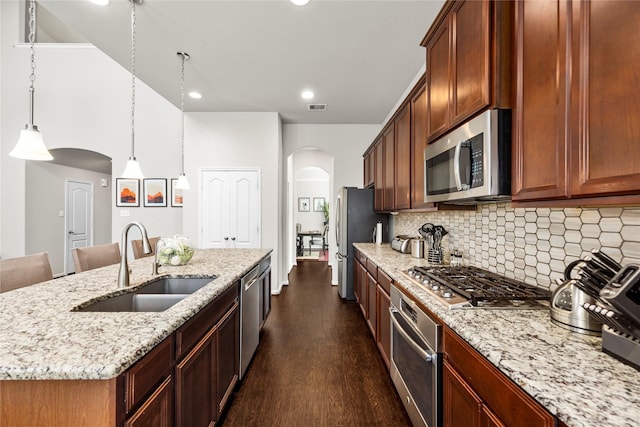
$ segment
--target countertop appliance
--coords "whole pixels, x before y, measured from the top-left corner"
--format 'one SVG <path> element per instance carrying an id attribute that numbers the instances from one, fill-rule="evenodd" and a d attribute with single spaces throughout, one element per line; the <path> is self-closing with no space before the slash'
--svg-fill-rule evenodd
<path id="1" fill-rule="evenodd" d="M 488 110 L 429 145 L 424 149 L 425 167 L 425 202 L 454 202 L 458 204 L 467 204 L 507 199 L 511 198 L 511 110 L 503 109 Z"/>
<path id="2" fill-rule="evenodd" d="M 335 228 L 337 248 L 336 257 L 338 261 L 338 292 L 341 297 L 348 300 L 355 300 L 353 289 L 353 262 L 354 252 L 353 243 L 360 242 L 372 242 L 372 230 L 376 229 L 377 223 L 382 222 L 382 242 L 388 242 L 388 214 L 379 214 L 374 211 L 374 188 L 359 189 L 354 187 L 340 187 L 338 194 L 335 207 Z"/>
<path id="3" fill-rule="evenodd" d="M 449 309 L 468 308 L 516 309 L 548 309 L 551 294 L 548 290 L 540 288 L 472 266 L 462 267 L 439 266 L 427 267 L 416 266 L 402 272 L 410 280 L 424 289 L 432 296 Z"/>
<path id="4" fill-rule="evenodd" d="M 393 383 L 400 396 L 414 427 L 415 426 L 437 427 L 442 424 L 442 325 L 435 321 L 420 309 L 415 302 L 408 298 L 392 285 L 390 289 L 391 340 L 390 361 L 390 372 Z"/>
<path id="5" fill-rule="evenodd" d="M 558 286 L 551 296 L 550 317 L 553 323 L 563 328 L 580 333 L 597 336 L 601 335 L 602 323 L 589 315 L 587 311 L 582 308 L 584 304 L 594 304 L 596 301 L 592 296 L 582 291 L 576 282 L 581 279 L 572 277 L 572 273 L 584 261 L 578 260 L 567 265 L 564 272 L 564 280 L 558 278 Z"/>
<path id="6" fill-rule="evenodd" d="M 260 287 L 258 282 L 258 278 L 260 271 L 260 265 L 257 265 L 242 277 L 240 281 L 240 371 L 239 378 L 242 379 L 249 364 L 259 344 L 260 314 Z"/>
<path id="7" fill-rule="evenodd" d="M 391 244 L 392 249 L 399 252 L 403 254 L 407 254 L 411 253 L 411 245 L 410 245 L 412 237 L 408 235 L 398 235 L 392 239 Z"/>

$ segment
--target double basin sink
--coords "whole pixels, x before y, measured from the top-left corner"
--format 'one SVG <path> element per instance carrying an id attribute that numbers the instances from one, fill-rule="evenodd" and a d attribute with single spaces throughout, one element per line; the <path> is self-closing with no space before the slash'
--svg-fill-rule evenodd
<path id="1" fill-rule="evenodd" d="M 127 293 L 109 297 L 92 303 L 88 305 L 83 304 L 77 307 L 72 311 L 87 312 L 159 312 L 167 309 L 214 280 L 216 275 L 204 277 L 176 276 L 156 278 L 144 283 L 133 291 Z"/>

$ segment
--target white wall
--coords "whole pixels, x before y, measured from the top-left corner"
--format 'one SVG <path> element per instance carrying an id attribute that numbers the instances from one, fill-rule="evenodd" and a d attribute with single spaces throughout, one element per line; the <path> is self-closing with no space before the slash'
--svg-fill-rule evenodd
<path id="1" fill-rule="evenodd" d="M 35 123 L 40 129 L 49 148 L 80 148 L 105 154 L 113 159 L 113 178 L 121 175 L 130 151 L 131 74 L 100 51 L 87 45 L 36 45 Z M 8 156 L 28 118 L 28 94 L 29 50 L 27 46 L 13 47 L 19 41 L 17 1 L 0 1 L 1 19 L 0 61 L 2 65 L 0 147 L 0 212 L 0 254 L 3 258 L 26 254 L 25 221 L 26 216 L 25 183 L 25 161 Z M 138 79 L 136 86 L 136 156 L 140 162 L 145 176 L 151 178 L 174 178 L 180 173 L 180 111 Z M 169 235 L 182 232 L 182 208 L 129 208 L 129 217 L 122 217 L 112 202 L 113 227 L 111 241 L 119 241 L 121 231 L 128 221 L 139 220 L 144 224 L 151 235 Z M 109 187 L 115 201 L 115 187 L 113 181 Z M 178 68 L 162 72 L 179 74 Z M 139 234 L 132 232 L 133 239 Z"/>
<path id="2" fill-rule="evenodd" d="M 260 168 L 261 194 L 261 233 L 262 247 L 273 249 L 272 258 L 272 273 L 274 292 L 279 292 L 282 281 L 280 263 L 281 230 L 282 226 L 281 213 L 281 157 L 280 119 L 278 113 L 187 113 L 185 117 L 185 171 L 190 180 L 191 190 L 184 191 L 185 203 L 183 218 L 183 231 L 195 242 L 199 242 L 200 208 L 199 194 L 201 185 L 200 178 L 201 168 L 240 167 Z"/>
<path id="3" fill-rule="evenodd" d="M 26 222 L 25 245 L 26 253 L 48 252 L 53 274 L 57 275 L 65 273 L 65 254 L 66 230 L 65 226 L 66 216 L 61 217 L 58 211 L 66 211 L 66 179 L 75 179 L 93 183 L 94 193 L 94 244 L 102 244 L 111 242 L 112 206 L 111 186 L 101 187 L 100 183 L 101 179 L 111 179 L 111 175 L 44 162 L 28 162 L 26 166 L 26 187 L 28 191 L 26 199 Z"/>

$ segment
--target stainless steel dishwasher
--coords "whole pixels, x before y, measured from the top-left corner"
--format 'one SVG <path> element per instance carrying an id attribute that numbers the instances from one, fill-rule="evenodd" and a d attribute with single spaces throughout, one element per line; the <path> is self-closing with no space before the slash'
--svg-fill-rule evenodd
<path id="1" fill-rule="evenodd" d="M 240 373 L 239 378 L 242 379 L 248 366 L 259 343 L 260 313 L 260 288 L 258 278 L 259 264 L 241 278 L 240 287 L 240 309 L 241 313 L 240 320 Z"/>

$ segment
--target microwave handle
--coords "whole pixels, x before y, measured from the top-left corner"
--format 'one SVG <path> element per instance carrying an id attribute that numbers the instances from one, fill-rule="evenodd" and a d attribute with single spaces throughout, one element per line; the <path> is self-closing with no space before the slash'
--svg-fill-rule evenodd
<path id="1" fill-rule="evenodd" d="M 461 141 L 456 144 L 454 155 L 454 176 L 456 184 L 457 191 L 469 190 L 469 184 L 463 184 L 462 179 L 460 173 L 460 161 L 461 151 L 464 141 Z"/>

